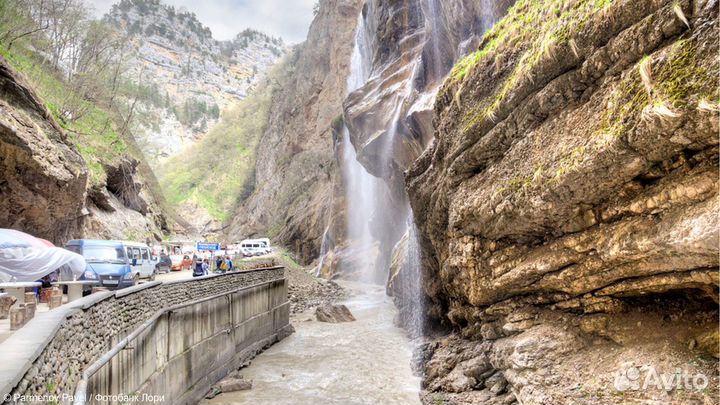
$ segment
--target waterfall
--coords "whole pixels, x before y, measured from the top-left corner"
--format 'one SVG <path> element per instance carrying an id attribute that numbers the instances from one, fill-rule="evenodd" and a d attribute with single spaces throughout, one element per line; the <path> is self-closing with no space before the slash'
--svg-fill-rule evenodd
<path id="1" fill-rule="evenodd" d="M 358 16 L 358 21 L 356 27 L 353 50 L 351 58 L 351 66 L 350 73 L 347 80 L 346 89 L 348 94 L 361 87 L 371 75 L 373 51 L 373 42 L 374 24 L 367 24 L 362 12 Z M 373 1 L 371 0 L 367 4 L 367 14 L 371 15 L 373 11 Z"/>
<path id="2" fill-rule="evenodd" d="M 400 312 L 405 318 L 403 321 L 404 325 L 413 336 L 422 336 L 424 332 L 425 301 L 422 288 L 423 288 L 422 258 L 420 249 L 418 231 L 413 218 L 412 211 L 410 211 L 407 219 L 408 233 L 405 274 L 402 280 L 402 290 L 409 294 L 404 295 L 402 305 L 405 306 L 405 310 Z"/>
<path id="3" fill-rule="evenodd" d="M 436 78 L 443 76 L 447 73 L 447 69 L 444 65 L 441 51 L 440 40 L 440 17 L 439 0 L 425 0 L 426 27 L 430 28 L 426 31 L 426 35 L 430 35 L 428 39 L 432 49 L 431 61 L 432 65 L 432 72 Z"/>
<path id="4" fill-rule="evenodd" d="M 484 32 L 490 29 L 497 22 L 504 10 L 499 10 L 497 4 L 497 0 L 482 0 L 481 2 L 483 10 L 488 10 L 481 15 L 481 23 L 482 31 Z"/>
<path id="5" fill-rule="evenodd" d="M 328 245 L 328 233 L 330 229 L 330 224 L 325 229 L 322 236 L 321 246 L 320 253 L 320 258 L 317 266 L 315 272 L 315 276 L 318 277 L 321 275 L 321 271 L 323 267 L 326 257 L 329 252 Z"/>
<path id="6" fill-rule="evenodd" d="M 405 52 L 414 52 L 402 68 L 410 70 L 405 83 L 390 82 L 394 88 L 388 98 L 380 99 L 378 93 L 378 84 L 386 80 L 387 68 L 393 64 L 382 58 L 388 56 L 379 50 L 377 19 L 383 18 L 384 9 L 376 8 L 389 6 L 376 4 L 376 0 L 367 0 L 358 18 L 346 87 L 347 93 L 366 92 L 385 110 L 373 116 L 374 111 L 363 118 L 374 124 L 367 127 L 372 134 L 351 134 L 347 125 L 343 124 L 339 154 L 346 202 L 346 239 L 350 246 L 343 246 L 340 264 L 344 275 L 352 274 L 364 282 L 379 282 L 388 275 L 392 259 L 394 271 L 391 292 L 400 310 L 401 323 L 415 336 L 422 334 L 424 303 L 420 239 L 411 208 L 403 189 L 402 170 L 407 162 L 401 160 L 408 151 L 406 142 L 419 142 L 419 147 L 424 147 L 432 136 L 432 108 L 437 90 L 459 56 L 467 50 L 460 45 L 448 47 L 446 43 L 459 34 L 451 24 L 455 16 L 445 14 L 442 0 L 419 0 L 414 4 L 424 15 L 424 41 L 419 47 Z M 358 161 L 358 152 L 350 141 L 376 142 L 381 135 L 381 144 L 363 145 L 363 151 L 373 155 L 362 157 L 372 160 L 373 175 Z M 480 28 L 484 31 L 494 23 L 496 12 L 493 0 L 479 0 L 487 12 L 481 14 Z M 468 38 L 477 38 L 478 33 L 467 32 Z M 418 135 L 418 127 L 426 130 Z"/>
<path id="7" fill-rule="evenodd" d="M 371 231 L 371 222 L 378 207 L 378 196 L 384 186 L 381 180 L 371 175 L 358 161 L 356 151 L 350 140 L 350 134 L 348 128 L 344 125 L 342 131 L 342 150 L 341 161 L 347 207 L 346 216 L 347 236 L 352 244 L 346 257 L 350 256 L 354 257 L 353 264 L 361 281 L 368 282 L 375 282 L 375 278 L 377 251 L 377 242 Z M 348 94 L 361 87 L 371 75 L 372 59 L 372 35 L 374 30 L 367 25 L 363 13 L 359 13 L 354 44 L 351 60 L 350 74 L 347 80 L 347 90 Z M 369 15 L 372 11 L 372 0 L 367 5 Z"/>

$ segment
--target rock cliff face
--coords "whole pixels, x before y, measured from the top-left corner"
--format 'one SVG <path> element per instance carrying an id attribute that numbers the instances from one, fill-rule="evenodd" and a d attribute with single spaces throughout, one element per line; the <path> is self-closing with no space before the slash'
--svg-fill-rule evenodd
<path id="1" fill-rule="evenodd" d="M 690 403 L 709 401 L 717 386 L 718 216 L 718 1 L 555 1 L 542 3 L 520 0 L 484 38 L 477 51 L 457 64 L 441 89 L 435 107 L 436 139 L 406 173 L 409 197 L 419 229 L 429 316 L 455 332 L 451 337 L 428 344 L 424 353 L 426 403 L 445 399 L 463 403 L 621 403 L 630 399 Z M 643 380 L 651 367 L 659 373 L 671 374 L 676 369 L 707 376 L 711 388 L 676 390 L 627 390 L 627 377 L 639 372 Z"/>
<path id="2" fill-rule="evenodd" d="M 167 157 L 174 155 L 204 135 L 219 120 L 219 113 L 246 97 L 264 75 L 265 71 L 285 53 L 285 46 L 281 40 L 253 30 L 245 30 L 229 41 L 216 41 L 210 30 L 199 21 L 193 13 L 179 10 L 155 0 L 122 0 L 103 19 L 122 33 L 132 45 L 135 55 L 129 67 L 128 77 L 146 87 L 147 97 L 137 105 L 140 123 L 135 134 L 150 162 L 158 169 Z"/>
<path id="3" fill-rule="evenodd" d="M 0 111 L 0 196 L 0 226 L 24 231 L 60 244 L 72 238 L 92 237 L 144 240 L 148 238 L 161 239 L 162 232 L 167 231 L 168 223 L 156 196 L 151 190 L 158 190 L 147 185 L 155 179 L 146 164 L 129 156 L 121 163 L 104 167 L 109 177 L 104 185 L 90 185 L 86 163 L 30 86 L 0 56 Z"/>
<path id="4" fill-rule="evenodd" d="M 78 230 L 84 200 L 83 196 L 88 176 L 84 161 L 36 95 L 10 67 L 4 58 L 0 57 L 0 142 L 0 227 L 31 230 L 39 237 L 56 242 L 64 240 Z"/>
<path id="5" fill-rule="evenodd" d="M 323 234 L 330 216 L 333 186 L 338 176 L 335 164 L 332 122 L 341 115 L 352 48 L 347 46 L 353 42 L 354 31 L 361 5 L 361 0 L 322 0 L 319 4 L 319 11 L 310 28 L 307 41 L 296 49 L 289 56 L 293 69 L 278 93 L 273 96 L 270 122 L 257 150 L 254 193 L 239 206 L 227 232 L 231 239 L 256 235 L 268 235 L 274 242 L 291 248 L 302 262 L 309 262 L 317 258 L 321 247 Z"/>

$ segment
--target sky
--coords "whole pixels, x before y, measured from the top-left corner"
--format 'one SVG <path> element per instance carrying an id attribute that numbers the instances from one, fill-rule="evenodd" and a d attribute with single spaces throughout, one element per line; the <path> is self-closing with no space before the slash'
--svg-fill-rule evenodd
<path id="1" fill-rule="evenodd" d="M 317 0 L 162 0 L 164 4 L 172 5 L 177 8 L 184 7 L 189 11 L 195 13 L 200 21 L 211 29 L 214 38 L 220 40 L 232 39 L 236 34 L 247 28 L 253 28 L 275 37 L 282 37 L 286 43 L 298 43 L 305 40 L 309 26 L 313 17 L 313 6 Z M 106 13 L 118 0 L 86 0 L 86 3 L 93 7 L 98 17 Z"/>

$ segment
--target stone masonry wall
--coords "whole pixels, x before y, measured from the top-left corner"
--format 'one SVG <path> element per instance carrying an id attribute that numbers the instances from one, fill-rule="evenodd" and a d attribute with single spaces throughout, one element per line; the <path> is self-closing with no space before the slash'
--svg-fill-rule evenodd
<path id="1" fill-rule="evenodd" d="M 17 367 L 15 381 L 3 381 L 0 385 L 0 399 L 8 395 L 72 395 L 83 371 L 117 342 L 160 309 L 187 302 L 273 281 L 281 281 L 285 287 L 283 268 L 272 268 L 210 276 L 175 282 L 154 282 L 114 292 L 94 294 L 50 312 L 38 316 L 0 346 L 0 358 L 12 357 L 18 349 L 39 353 L 34 361 L 30 360 Z M 26 346 L 34 344 L 24 342 L 23 335 L 30 335 L 52 327 L 56 330 L 49 336 L 44 345 L 36 348 Z M 4 379 L 9 375 L 6 364 L 0 364 L 0 376 Z M 7 400 L 4 404 L 13 403 Z"/>

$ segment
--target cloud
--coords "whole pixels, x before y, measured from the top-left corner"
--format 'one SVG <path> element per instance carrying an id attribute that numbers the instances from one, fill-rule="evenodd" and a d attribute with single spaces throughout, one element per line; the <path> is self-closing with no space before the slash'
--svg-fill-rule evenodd
<path id="1" fill-rule="evenodd" d="M 163 3 L 174 6 L 178 8 L 183 7 L 197 15 L 199 20 L 211 29 L 215 38 L 221 40 L 231 39 L 238 33 L 247 28 L 253 28 L 274 36 L 282 37 L 287 43 L 297 43 L 305 40 L 309 26 L 313 17 L 313 6 L 317 0 L 164 0 Z M 88 4 L 92 6 L 98 16 L 107 12 L 117 0 L 86 0 Z"/>

